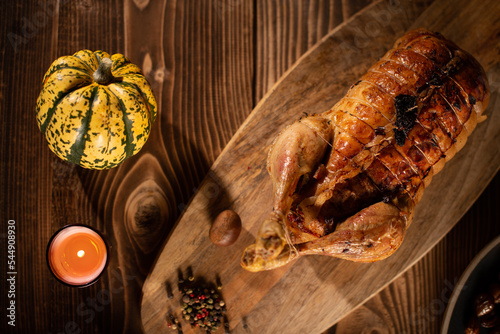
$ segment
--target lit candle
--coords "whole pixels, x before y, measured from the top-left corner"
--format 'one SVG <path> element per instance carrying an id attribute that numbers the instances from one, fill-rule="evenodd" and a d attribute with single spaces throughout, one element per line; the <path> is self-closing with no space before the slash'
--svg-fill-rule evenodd
<path id="1" fill-rule="evenodd" d="M 103 271 L 107 263 L 107 246 L 101 235 L 94 230 L 88 227 L 80 225 L 71 225 L 63 228 L 54 234 L 47 248 L 47 259 L 50 269 L 57 279 L 69 285 L 81 287 L 90 285 L 96 281 Z"/>

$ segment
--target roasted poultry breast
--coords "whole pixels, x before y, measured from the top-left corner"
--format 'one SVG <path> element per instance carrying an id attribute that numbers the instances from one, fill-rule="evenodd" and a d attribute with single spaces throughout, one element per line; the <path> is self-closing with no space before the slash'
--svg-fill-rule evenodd
<path id="1" fill-rule="evenodd" d="M 357 82 L 351 86 L 346 95 L 331 109 L 319 115 L 305 110 L 305 115 L 281 131 L 270 147 L 267 166 L 273 185 L 273 207 L 269 218 L 262 223 L 254 244 L 247 247 L 241 259 L 241 266 L 250 271 L 268 270 L 281 266 L 303 255 L 312 254 L 326 255 L 359 262 L 372 262 L 386 258 L 398 249 L 412 220 L 415 207 L 432 178 L 463 146 L 478 122 L 486 118 L 482 114 L 488 103 L 489 93 L 487 78 L 481 65 L 469 54 L 441 35 L 424 29 L 417 29 L 406 34 Z"/>

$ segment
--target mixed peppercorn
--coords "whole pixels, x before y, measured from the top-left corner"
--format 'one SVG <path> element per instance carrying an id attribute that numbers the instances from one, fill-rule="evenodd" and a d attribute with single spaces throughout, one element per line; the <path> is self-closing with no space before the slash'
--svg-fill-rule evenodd
<path id="1" fill-rule="evenodd" d="M 225 316 L 226 312 L 226 306 L 220 291 L 222 287 L 219 283 L 217 286 L 198 282 L 194 282 L 194 277 L 190 276 L 187 283 L 182 280 L 179 281 L 179 290 L 182 294 L 181 301 L 181 310 L 182 318 L 193 327 L 197 327 L 209 333 L 216 332 L 221 326 L 225 326 L 225 333 L 229 333 L 229 325 Z M 179 321 L 172 316 L 169 316 L 167 326 L 173 330 L 177 329 L 178 333 L 182 333 L 181 327 Z M 174 296 L 169 291 L 169 299 Z"/>

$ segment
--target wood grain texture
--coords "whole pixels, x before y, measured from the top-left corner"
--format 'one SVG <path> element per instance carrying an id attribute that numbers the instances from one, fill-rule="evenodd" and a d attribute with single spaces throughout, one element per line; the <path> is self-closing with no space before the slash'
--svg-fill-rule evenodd
<path id="1" fill-rule="evenodd" d="M 89 0 L 49 0 L 42 3 L 23 1 L 1 3 L 0 32 L 3 41 L 0 53 L 0 210 L 2 218 L 0 234 L 0 265 L 1 291 L 6 291 L 5 222 L 14 218 L 17 228 L 17 328 L 11 328 L 3 319 L 0 323 L 0 332 L 57 333 L 68 332 L 116 333 L 137 333 L 143 331 L 140 316 L 140 298 L 142 285 L 173 225 L 195 193 L 204 197 L 204 203 L 214 203 L 212 215 L 229 205 L 236 196 L 222 191 L 221 178 L 209 168 L 258 102 L 299 57 L 331 30 L 373 1 L 369 0 L 272 1 L 228 0 L 207 1 Z M 36 125 L 34 107 L 44 73 L 53 60 L 84 48 L 124 53 L 143 69 L 159 98 L 161 113 L 153 131 L 154 137 L 139 156 L 133 158 L 118 169 L 95 172 L 68 165 L 52 155 Z M 446 286 L 443 279 L 456 277 L 484 242 L 496 232 L 491 218 L 496 217 L 499 184 L 494 182 L 487 198 L 480 200 L 470 219 L 457 225 L 458 230 L 446 246 L 431 252 L 424 265 L 419 263 L 397 281 L 338 325 L 340 333 L 357 333 L 363 318 L 370 325 L 371 314 L 381 306 L 391 309 L 380 330 L 410 329 L 405 311 L 410 310 L 425 315 L 425 310 Z M 111 261 L 105 274 L 96 285 L 85 289 L 70 289 L 56 282 L 47 269 L 45 255 L 47 241 L 57 228 L 75 221 L 89 224 L 104 232 L 111 244 Z M 479 45 L 482 58 L 491 67 L 498 52 L 498 43 L 493 35 L 488 44 Z M 446 27 L 448 16 L 434 11 L 433 19 Z M 260 177 L 256 166 L 246 166 L 249 177 Z M 489 34 L 493 32 L 486 23 L 473 32 Z M 270 282 L 250 281 L 250 287 L 262 284 L 265 291 L 275 280 Z M 440 10 L 464 15 L 457 6 L 449 6 Z M 457 29 L 457 20 L 448 29 L 464 35 L 468 30 Z M 426 331 L 432 333 L 438 325 L 439 316 Z M 361 46 L 371 26 L 366 26 L 365 34 L 356 42 Z M 8 304 L 6 294 L 2 293 L 0 299 L 2 307 Z M 415 292 L 404 300 L 405 287 Z M 290 284 L 289 292 L 300 293 L 300 289 Z M 382 22 L 387 16 L 374 16 L 375 22 Z M 313 272 L 308 287 L 317 283 Z M 484 220 L 488 229 L 478 225 L 477 220 Z M 251 241 L 251 234 L 244 232 L 245 241 Z M 260 191 L 254 189 L 250 195 L 259 196 Z M 348 44 L 341 52 L 353 51 Z M 206 174 L 209 182 L 201 183 Z M 431 292 L 422 293 L 422 286 Z M 399 307 L 401 300 L 407 307 Z"/>
<path id="2" fill-rule="evenodd" d="M 271 91 L 257 107 L 211 169 L 220 178 L 219 186 L 227 192 L 232 207 L 240 213 L 248 231 L 230 253 L 211 248 L 205 234 L 210 224 L 211 212 L 219 203 L 207 203 L 202 196 L 195 196 L 189 208 L 178 223 L 144 288 L 143 311 L 145 329 L 161 330 L 162 310 L 167 309 L 160 282 L 175 279 L 176 270 L 190 263 L 199 275 L 211 275 L 218 272 L 227 288 L 229 311 L 233 315 L 232 326 L 237 331 L 242 331 L 244 322 L 253 331 L 264 332 L 282 330 L 311 331 L 315 332 L 324 329 L 366 298 L 383 287 L 427 252 L 456 222 L 498 169 L 498 161 L 492 163 L 492 169 L 485 163 L 475 173 L 469 162 L 448 166 L 449 177 L 442 176 L 427 197 L 427 202 L 421 206 L 419 218 L 415 220 L 413 229 L 423 233 L 409 236 L 396 256 L 368 266 L 322 258 L 304 258 L 291 266 L 272 272 L 249 274 L 238 268 L 239 256 L 235 255 L 246 243 L 251 242 L 259 223 L 269 213 L 263 209 L 270 200 L 271 192 L 265 170 L 265 148 L 261 155 L 247 155 L 244 151 L 255 152 L 255 147 L 266 147 L 280 129 L 303 110 L 314 111 L 327 109 L 352 82 L 398 38 L 417 14 L 407 7 L 394 9 L 404 11 L 400 20 L 394 20 L 377 36 L 364 40 L 364 47 L 358 46 L 348 57 L 330 51 L 342 48 L 344 41 L 357 41 L 360 36 L 356 33 L 359 23 L 363 28 L 373 17 L 356 16 L 355 27 L 347 24 L 324 40 L 322 45 L 310 51 Z M 456 197 L 456 202 L 445 211 L 442 206 L 432 205 L 445 184 L 449 195 Z M 489 151 L 488 159 L 495 155 L 494 135 L 497 122 L 495 118 L 489 123 L 493 132 L 481 152 Z M 387 11 L 387 7 L 370 7 L 370 14 Z M 475 138 L 476 145 L 487 138 L 480 130 Z M 467 188 L 460 185 L 465 175 L 471 178 Z M 192 226 L 195 222 L 199 232 L 193 235 Z M 278 129 L 270 129 L 262 124 L 273 124 Z M 190 230 L 183 228 L 183 222 L 189 222 Z M 225 258 L 225 263 L 217 263 L 217 258 Z M 295 314 L 294 320 L 289 319 L 289 314 Z M 356 64 L 356 66 L 346 66 L 346 62 Z M 342 71 L 330 65 L 335 63 Z M 175 251 L 183 245 L 182 252 Z M 238 193 L 245 188 L 245 195 Z M 256 279 L 260 285 L 251 282 Z M 318 311 L 316 305 L 323 305 Z M 307 313 L 314 308 L 314 314 Z M 244 166 L 252 166 L 249 171 Z"/>
<path id="3" fill-rule="evenodd" d="M 106 321 L 110 315 L 109 302 L 100 291 L 108 284 L 105 279 L 87 289 L 71 289 L 63 286 L 52 278 L 47 268 L 45 254 L 48 240 L 55 231 L 66 224 L 77 222 L 89 224 L 102 230 L 104 226 L 97 218 L 85 193 L 76 168 L 58 160 L 50 152 L 36 124 L 34 108 L 44 73 L 56 57 L 73 53 L 81 48 L 104 49 L 114 52 L 120 51 L 123 32 L 120 28 L 123 20 L 120 15 L 123 11 L 121 4 L 116 2 L 105 5 L 101 2 L 50 1 L 39 3 L 2 3 L 2 21 L 0 34 L 3 40 L 1 56 L 1 85 L 0 112 L 2 125 L 1 154 L 1 177 L 2 253 L 2 291 L 7 291 L 4 284 L 6 272 L 6 222 L 10 219 L 16 220 L 16 262 L 17 266 L 16 289 L 17 322 L 15 328 L 8 326 L 4 320 L 1 324 L 2 332 L 61 332 L 79 328 L 88 332 L 109 332 L 110 324 Z M 2 306 L 7 305 L 7 296 L 2 292 Z M 92 308 L 91 304 L 97 304 L 98 311 Z M 112 34 L 117 37 L 113 39 L 105 37 Z"/>
<path id="4" fill-rule="evenodd" d="M 308 50 L 312 47 L 331 30 L 374 1 L 373 0 L 351 1 L 328 0 L 314 1 L 268 1 L 258 0 L 256 4 L 255 16 L 256 20 L 256 54 L 254 98 L 255 105 L 265 94 L 292 65 Z"/>

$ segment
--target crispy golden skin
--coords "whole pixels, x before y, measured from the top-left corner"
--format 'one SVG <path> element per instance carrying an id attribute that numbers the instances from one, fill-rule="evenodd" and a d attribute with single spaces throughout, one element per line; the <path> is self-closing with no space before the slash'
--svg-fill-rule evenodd
<path id="1" fill-rule="evenodd" d="M 371 262 L 383 259 L 394 253 L 402 243 L 406 231 L 412 220 L 414 209 L 432 178 L 463 146 L 478 122 L 485 118 L 482 114 L 488 103 L 489 91 L 486 76 L 480 64 L 469 54 L 439 34 L 421 28 L 407 33 L 376 63 L 367 72 L 331 110 L 318 115 L 314 114 L 300 119 L 283 130 L 271 146 L 268 157 L 268 169 L 273 183 L 274 201 L 270 218 L 263 223 L 255 243 L 245 250 L 241 262 L 244 268 L 251 271 L 269 270 L 285 264 L 301 255 L 312 254 L 327 255 L 360 262 Z"/>

